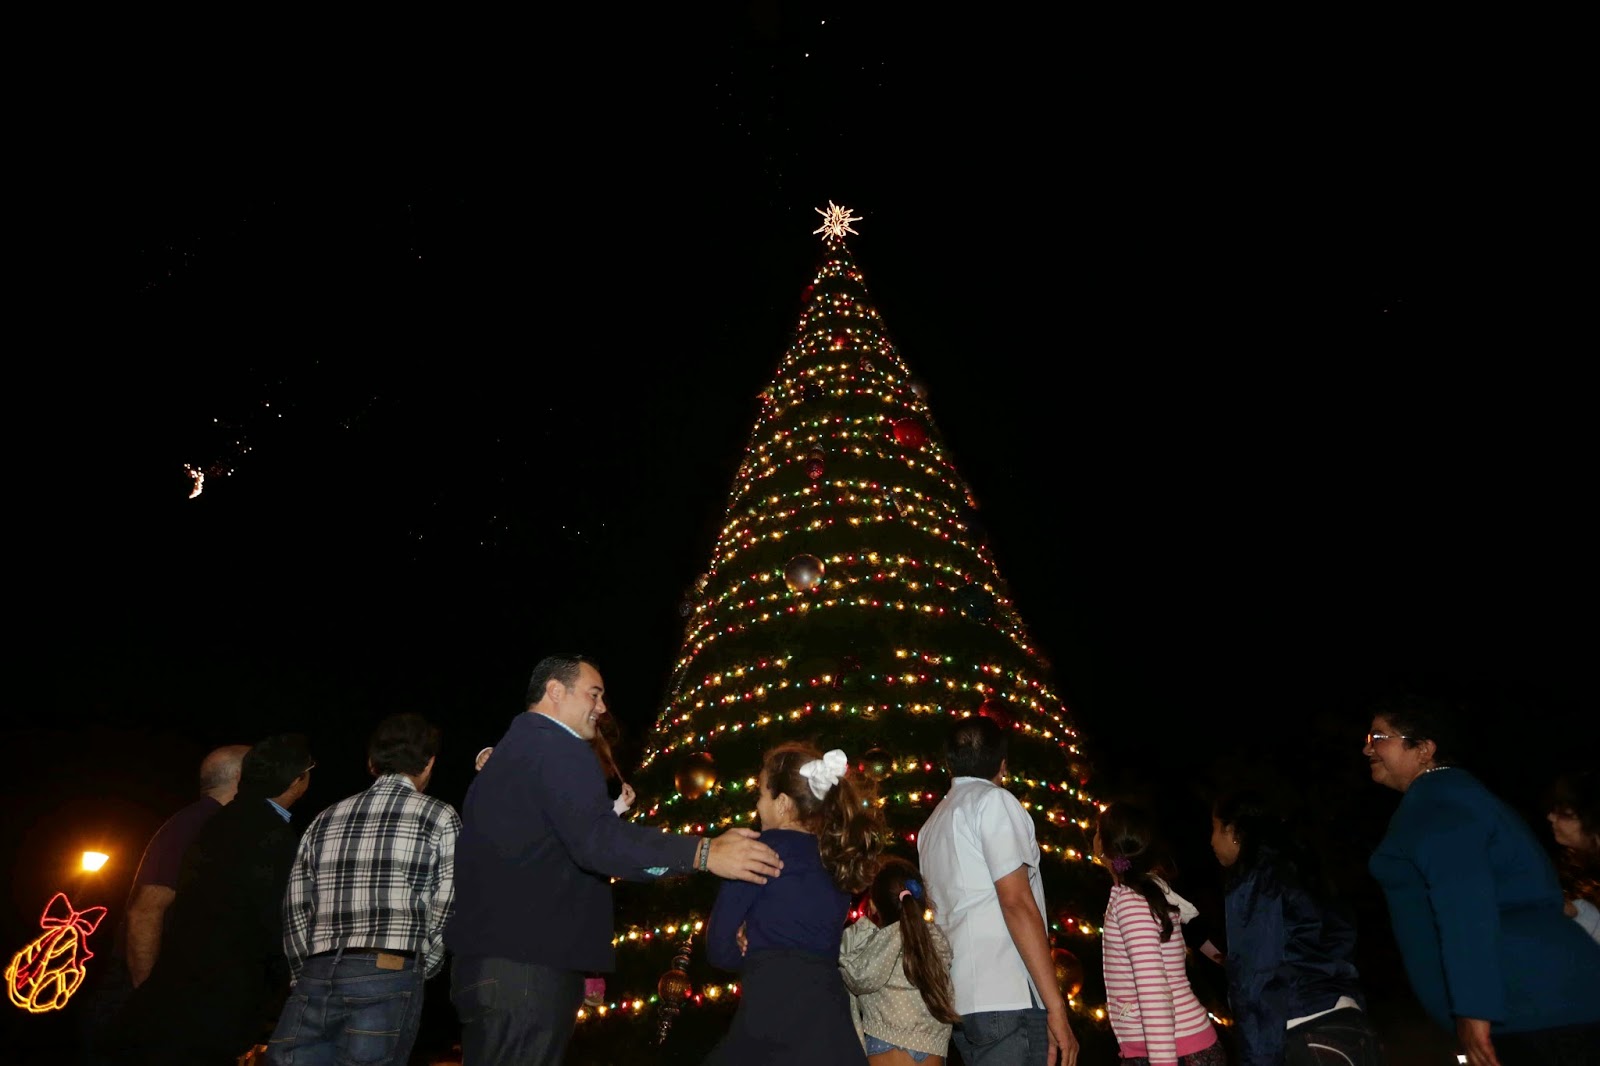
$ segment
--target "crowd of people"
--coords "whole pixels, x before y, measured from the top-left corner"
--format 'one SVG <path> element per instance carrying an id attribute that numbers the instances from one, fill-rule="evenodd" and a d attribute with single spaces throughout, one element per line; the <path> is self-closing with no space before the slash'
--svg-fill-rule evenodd
<path id="1" fill-rule="evenodd" d="M 304 736 L 282 735 L 214 750 L 201 765 L 202 797 L 173 816 L 148 843 L 115 950 L 115 974 L 91 998 L 85 1062 L 230 1066 L 258 1050 L 265 1064 L 408 1063 L 419 1030 L 425 983 L 447 966 L 465 1066 L 554 1066 L 566 1060 L 586 982 L 614 968 L 612 882 L 706 874 L 721 880 L 706 931 L 707 962 L 740 975 L 741 1001 L 707 1064 L 942 1066 L 952 1047 L 967 1066 L 1076 1066 L 1080 1050 L 1051 954 L 1040 852 L 1031 815 L 1008 789 L 1008 731 L 983 715 L 954 720 L 944 751 L 950 787 L 916 834 L 916 861 L 889 854 L 880 808 L 845 753 L 790 741 L 767 751 L 757 772 L 759 829 L 733 828 L 711 837 L 671 834 L 623 820 L 634 792 L 622 779 L 599 666 L 583 655 L 549 655 L 533 669 L 524 709 L 495 744 L 480 751 L 461 810 L 429 794 L 441 732 L 418 714 L 396 714 L 377 724 L 366 749 L 371 786 L 322 810 L 301 833 L 292 818 L 316 765 Z M 1592 771 L 1557 779 L 1546 804 L 1557 864 L 1522 817 L 1458 764 L 1452 718 L 1420 700 L 1384 706 L 1371 720 L 1364 748 L 1374 782 L 1402 795 L 1368 868 L 1386 898 L 1410 987 L 1472 1066 L 1562 1066 L 1600 1062 L 1600 830 Z M 1122 1062 L 1134 1066 L 1342 1063 L 1369 1066 L 1387 1061 L 1355 963 L 1356 927 L 1314 848 L 1260 792 L 1233 791 L 1214 800 L 1210 841 L 1224 881 L 1223 948 L 1203 951 L 1223 967 L 1234 1028 L 1226 1041 L 1190 985 L 1185 930 L 1198 912 L 1175 888 L 1176 870 L 1152 812 L 1124 801 L 1102 806 L 1091 848 L 1110 878 L 1101 949 L 1107 1013 Z"/>

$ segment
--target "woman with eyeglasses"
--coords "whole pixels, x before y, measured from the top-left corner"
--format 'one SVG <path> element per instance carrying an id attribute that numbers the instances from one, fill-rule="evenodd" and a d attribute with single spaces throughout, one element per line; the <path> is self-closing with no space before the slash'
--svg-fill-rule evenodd
<path id="1" fill-rule="evenodd" d="M 1595 1064 L 1600 1041 L 1600 947 L 1564 915 L 1561 889 L 1551 862 L 1525 821 L 1456 762 L 1453 718 L 1435 704 L 1418 698 L 1384 705 L 1372 719 L 1364 750 L 1374 781 L 1403 794 L 1385 835 L 1368 864 L 1385 893 L 1394 931 L 1412 988 L 1434 1021 L 1455 1031 L 1470 1066 Z"/>
<path id="2" fill-rule="evenodd" d="M 1226 976 L 1242 1066 L 1291 1066 L 1329 1061 L 1361 1066 L 1378 1066 L 1383 1060 L 1379 1039 L 1365 1011 L 1365 999 L 1353 960 L 1357 932 L 1347 909 L 1338 904 L 1312 850 L 1302 845 L 1263 795 L 1249 790 L 1224 794 L 1213 805 L 1211 845 L 1225 876 Z"/>

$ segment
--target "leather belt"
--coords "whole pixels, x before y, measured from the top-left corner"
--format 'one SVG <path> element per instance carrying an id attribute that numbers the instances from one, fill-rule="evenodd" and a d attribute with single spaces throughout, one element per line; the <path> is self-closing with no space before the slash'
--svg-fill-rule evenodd
<path id="1" fill-rule="evenodd" d="M 345 956 L 358 955 L 366 955 L 387 954 L 407 959 L 416 959 L 416 951 L 375 946 L 359 945 L 352 945 L 315 953 L 309 957 L 321 957 L 334 955 L 342 951 Z"/>

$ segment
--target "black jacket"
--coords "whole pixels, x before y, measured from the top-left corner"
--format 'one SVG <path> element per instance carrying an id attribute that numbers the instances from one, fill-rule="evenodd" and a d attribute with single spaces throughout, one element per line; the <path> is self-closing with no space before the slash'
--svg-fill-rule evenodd
<path id="1" fill-rule="evenodd" d="M 1366 1007 L 1353 959 L 1356 938 L 1354 926 L 1343 909 L 1309 891 L 1282 856 L 1270 848 L 1262 848 L 1249 868 L 1240 872 L 1228 886 L 1225 902 L 1229 999 L 1236 1023 L 1242 1066 L 1276 1066 L 1283 1063 L 1286 1022 L 1331 1009 L 1343 995 Z"/>
<path id="2" fill-rule="evenodd" d="M 132 1061 L 223 1061 L 266 1039 L 289 988 L 289 971 L 282 944 L 282 902 L 301 833 L 262 798 L 241 795 L 211 818 L 184 856 L 175 900 L 166 917 L 160 953 L 149 979 L 134 992 L 117 1027 L 119 1044 L 137 1051 Z"/>

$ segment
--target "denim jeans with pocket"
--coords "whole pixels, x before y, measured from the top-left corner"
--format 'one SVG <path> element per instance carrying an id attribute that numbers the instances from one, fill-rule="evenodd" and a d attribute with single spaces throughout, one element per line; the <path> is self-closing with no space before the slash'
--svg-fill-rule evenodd
<path id="1" fill-rule="evenodd" d="M 500 958 L 456 956 L 452 964 L 451 998 L 462 1026 L 463 1066 L 561 1066 L 577 1021 L 576 1012 L 583 1002 L 584 973 Z"/>
<path id="2" fill-rule="evenodd" d="M 415 959 L 402 959 L 401 969 L 380 968 L 375 954 L 338 954 L 306 958 L 268 1045 L 267 1066 L 406 1066 L 420 1026 L 425 978 Z"/>
<path id="3" fill-rule="evenodd" d="M 1049 1038 L 1045 1009 L 1030 1008 L 1013 1011 L 976 1012 L 963 1016 L 961 1023 L 954 1028 L 951 1037 L 967 1066 L 1042 1066 L 1047 1061 Z"/>

